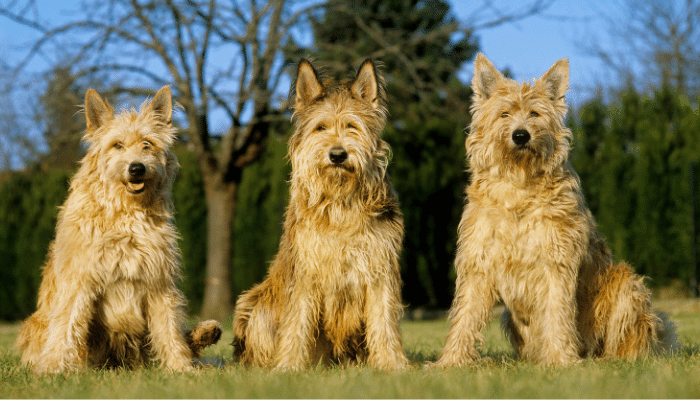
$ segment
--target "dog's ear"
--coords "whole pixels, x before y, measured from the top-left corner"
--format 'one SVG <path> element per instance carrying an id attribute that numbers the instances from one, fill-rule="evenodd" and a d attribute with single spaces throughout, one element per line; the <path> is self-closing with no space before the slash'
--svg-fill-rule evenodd
<path id="1" fill-rule="evenodd" d="M 320 95 L 323 91 L 323 85 L 319 80 L 317 72 L 309 61 L 302 59 L 298 66 L 297 76 L 294 87 L 294 107 L 298 110 L 303 108 Z"/>
<path id="2" fill-rule="evenodd" d="M 550 94 L 550 99 L 555 102 L 563 99 L 565 94 L 568 89 L 569 77 L 569 66 L 568 59 L 564 58 L 557 61 L 550 68 L 539 80 L 544 84 Z"/>
<path id="3" fill-rule="evenodd" d="M 472 79 L 472 88 L 474 92 L 475 99 L 478 101 L 483 101 L 488 99 L 493 93 L 498 84 L 504 77 L 487 58 L 482 53 L 478 53 L 474 62 L 474 75 Z"/>
<path id="4" fill-rule="evenodd" d="M 101 98 L 99 94 L 94 89 L 88 89 L 85 98 L 85 110 L 87 130 L 87 135 L 91 135 L 101 127 L 106 122 L 112 119 L 114 114 L 113 108 Z"/>
<path id="5" fill-rule="evenodd" d="M 380 93 L 379 81 L 374 63 L 371 60 L 367 59 L 362 64 L 355 79 L 350 87 L 351 93 L 357 98 L 362 99 L 370 103 L 375 108 L 379 107 L 380 103 L 379 97 Z"/>
<path id="6" fill-rule="evenodd" d="M 172 97 L 170 88 L 167 84 L 158 91 L 148 106 L 147 112 L 152 112 L 161 121 L 166 124 L 170 124 L 171 122 L 173 109 L 172 102 Z"/>

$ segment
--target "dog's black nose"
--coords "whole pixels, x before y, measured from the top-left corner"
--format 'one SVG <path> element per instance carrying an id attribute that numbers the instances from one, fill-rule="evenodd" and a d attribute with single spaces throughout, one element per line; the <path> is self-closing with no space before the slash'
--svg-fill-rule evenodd
<path id="1" fill-rule="evenodd" d="M 528 131 L 524 129 L 518 129 L 513 132 L 512 136 L 512 140 L 515 144 L 520 146 L 524 145 L 529 142 L 530 138 L 530 135 Z"/>
<path id="2" fill-rule="evenodd" d="M 329 155 L 329 157 L 332 163 L 336 164 L 340 164 L 344 162 L 347 158 L 348 155 L 345 149 L 341 147 L 334 147 L 330 150 Z"/>
<path id="3" fill-rule="evenodd" d="M 131 163 L 128 170 L 130 175 L 133 177 L 139 177 L 143 176 L 146 172 L 146 168 L 144 164 L 140 163 Z"/>

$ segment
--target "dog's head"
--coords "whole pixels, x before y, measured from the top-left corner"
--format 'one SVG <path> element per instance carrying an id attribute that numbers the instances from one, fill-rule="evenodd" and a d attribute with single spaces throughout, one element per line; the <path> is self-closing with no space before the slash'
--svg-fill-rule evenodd
<path id="1" fill-rule="evenodd" d="M 178 168 L 177 160 L 170 150 L 175 138 L 171 122 L 172 112 L 172 102 L 170 88 L 166 86 L 158 91 L 152 101 L 143 104 L 139 112 L 132 109 L 115 115 L 113 108 L 100 97 L 98 93 L 91 89 L 86 93 L 85 106 L 87 129 L 84 139 L 89 145 L 88 153 L 82 162 L 99 174 L 99 178 L 106 193 L 135 202 L 147 202 L 157 197 L 168 197 Z"/>
<path id="2" fill-rule="evenodd" d="M 372 61 L 368 60 L 363 63 L 353 81 L 336 84 L 321 81 L 310 61 L 302 60 L 298 67 L 297 77 L 291 91 L 296 129 L 289 142 L 289 155 L 293 172 L 292 183 L 302 182 L 314 196 L 347 196 L 363 187 L 373 187 L 383 180 L 390 152 L 389 145 L 380 138 L 386 121 L 386 111 L 383 84 Z"/>
<path id="3" fill-rule="evenodd" d="M 472 170 L 485 170 L 500 173 L 514 172 L 521 176 L 527 177 L 544 173 L 549 173 L 566 161 L 572 136 L 570 131 L 564 124 L 567 107 L 564 97 L 568 87 L 569 71 L 567 59 L 558 60 L 545 74 L 531 82 L 520 83 L 504 77 L 484 55 L 478 54 L 474 64 L 475 69 L 472 81 L 473 96 L 472 113 L 472 122 L 466 144 Z"/>

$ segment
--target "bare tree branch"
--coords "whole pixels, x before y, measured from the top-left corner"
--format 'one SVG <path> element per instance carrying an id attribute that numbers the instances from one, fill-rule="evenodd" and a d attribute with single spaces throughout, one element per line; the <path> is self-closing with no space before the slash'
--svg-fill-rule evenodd
<path id="1" fill-rule="evenodd" d="M 473 31 L 478 31 L 522 20 L 535 15 L 541 14 L 549 8 L 556 0 L 535 0 L 530 3 L 520 4 L 519 2 L 517 7 L 508 7 L 509 12 L 504 12 L 501 7 L 495 6 L 493 0 L 484 0 L 481 6 L 476 8 L 475 12 L 467 18 L 466 24 L 468 28 Z M 483 15 L 491 13 L 486 16 Z"/>
<path id="2" fill-rule="evenodd" d="M 613 2 L 604 10 L 599 11 L 600 18 L 607 24 L 607 30 L 586 33 L 587 40 L 580 42 L 581 48 L 601 61 L 612 74 L 623 86 L 631 85 L 642 91 L 665 86 L 692 97 L 700 93 L 700 0 L 687 0 L 680 2 L 667 2 L 619 0 Z"/>

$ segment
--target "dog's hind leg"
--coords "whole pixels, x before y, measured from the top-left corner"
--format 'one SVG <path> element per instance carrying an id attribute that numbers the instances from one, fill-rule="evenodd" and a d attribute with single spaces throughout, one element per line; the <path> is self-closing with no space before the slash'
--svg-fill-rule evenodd
<path id="1" fill-rule="evenodd" d="M 272 366 L 275 354 L 277 331 L 277 323 L 278 317 L 275 313 L 272 303 L 274 300 L 270 294 L 265 288 L 265 281 L 244 293 L 237 300 L 233 324 L 234 330 L 234 340 L 232 344 L 234 348 L 234 356 L 242 363 L 246 365 L 255 365 L 261 367 L 267 367 Z"/>
<path id="2" fill-rule="evenodd" d="M 22 352 L 22 364 L 30 366 L 35 365 L 39 359 L 46 339 L 48 320 L 43 314 L 43 310 L 39 310 L 22 323 L 21 329 L 14 346 Z"/>
<path id="3" fill-rule="evenodd" d="M 506 308 L 502 314 L 500 320 L 502 330 L 507 339 L 509 340 L 518 357 L 521 353 L 521 349 L 524 344 L 524 340 L 513 319 L 512 313 Z"/>
<path id="4" fill-rule="evenodd" d="M 39 373 L 56 373 L 78 369 L 85 366 L 88 354 L 88 332 L 94 309 L 94 294 L 88 288 L 84 287 L 71 295 L 57 297 L 49 312 L 50 318 L 46 330 L 46 340 L 40 356 L 35 363 L 35 371 Z"/>

